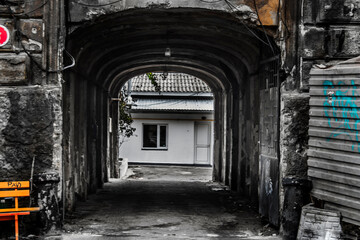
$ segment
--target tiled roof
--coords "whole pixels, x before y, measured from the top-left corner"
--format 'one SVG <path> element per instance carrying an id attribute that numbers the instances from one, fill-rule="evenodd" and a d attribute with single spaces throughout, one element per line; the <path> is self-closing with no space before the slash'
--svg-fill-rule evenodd
<path id="1" fill-rule="evenodd" d="M 157 76 L 157 81 L 161 89 L 160 91 L 163 92 L 186 93 L 211 93 L 211 90 L 206 83 L 199 79 L 193 76 L 187 74 L 179 73 L 168 73 L 167 79 L 163 79 L 160 73 L 153 73 Z M 148 78 L 145 74 L 132 78 L 132 92 L 156 92 L 155 88 L 152 84 Z M 127 86 L 125 83 L 125 89 Z"/>
<path id="2" fill-rule="evenodd" d="M 132 108 L 132 110 L 145 110 L 150 111 L 148 110 L 165 111 L 213 111 L 214 109 L 213 100 L 195 99 L 138 99 L 135 104 Z"/>

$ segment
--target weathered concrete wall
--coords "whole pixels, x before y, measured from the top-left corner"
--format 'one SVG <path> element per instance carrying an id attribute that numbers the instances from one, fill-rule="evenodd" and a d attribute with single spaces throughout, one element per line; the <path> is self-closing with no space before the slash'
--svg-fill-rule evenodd
<path id="1" fill-rule="evenodd" d="M 100 88 L 81 76 L 74 74 L 74 81 L 66 81 L 63 87 L 64 94 L 63 98 L 64 122 L 64 126 L 63 130 L 64 136 L 64 142 L 63 147 L 64 153 L 63 157 L 64 165 L 64 175 L 63 180 L 65 185 L 64 198 L 66 212 L 70 212 L 74 210 L 76 201 L 86 201 L 88 194 L 95 193 L 97 189 L 102 187 L 103 183 L 107 181 L 109 177 L 115 177 L 113 173 L 108 176 L 108 172 L 114 169 L 114 166 L 105 167 L 110 159 L 117 160 L 117 155 L 109 152 L 108 143 L 112 146 L 111 148 L 117 150 L 116 144 L 112 144 L 113 139 L 110 139 L 114 132 L 109 133 L 108 124 L 108 110 L 108 96 L 103 93 L 103 89 Z M 69 75 L 65 75 L 65 79 L 71 79 Z M 113 125 L 112 129 L 117 129 Z M 75 73 L 67 72 L 71 74 Z"/>
<path id="2" fill-rule="evenodd" d="M 289 176 L 294 176 L 306 178 L 307 174 L 307 163 L 308 135 L 309 113 L 309 94 L 289 93 L 285 93 L 281 95 L 282 105 L 281 107 L 282 111 L 280 129 L 282 136 L 280 143 L 282 147 L 281 153 L 282 177 Z"/>
<path id="3" fill-rule="evenodd" d="M 35 157 L 35 166 L 34 170 L 36 174 L 52 170 L 56 172 L 61 171 L 61 147 L 59 144 L 61 133 L 61 104 L 60 100 L 61 94 L 60 89 L 46 89 L 38 87 L 30 87 L 26 88 L 1 88 L 2 127 L 1 131 L 2 139 L 2 145 L 1 152 L 3 165 L 1 171 L 3 171 L 1 175 L 2 180 L 17 176 L 23 179 L 30 178 L 31 165 L 33 157 Z"/>
<path id="4" fill-rule="evenodd" d="M 1 124 L 0 133 L 1 138 L 0 147 L 0 181 L 19 180 L 30 180 L 32 171 L 34 175 L 34 191 L 32 195 L 35 205 L 41 206 L 40 218 L 44 220 L 39 226 L 46 230 L 59 223 L 60 217 L 59 212 L 62 196 L 61 176 L 62 170 L 62 150 L 61 146 L 62 124 L 61 87 L 48 87 L 32 86 L 16 88 L 4 87 L 0 87 L 0 103 L 1 107 L 0 120 Z M 32 170 L 32 163 L 34 167 Z"/>
<path id="5" fill-rule="evenodd" d="M 360 55 L 360 50 L 359 46 L 360 40 L 360 34 L 358 30 L 360 23 L 359 3 L 355 0 L 343 0 L 339 1 L 333 0 L 318 0 L 318 1 L 304 0 L 302 21 L 300 26 L 301 32 L 299 41 L 301 42 L 300 55 L 302 62 L 301 70 L 302 75 L 301 80 L 301 87 L 304 91 L 308 91 L 308 82 L 310 67 L 314 64 L 334 65 L 337 62 Z"/>
<path id="6" fill-rule="evenodd" d="M 132 9 L 145 9 L 150 11 L 169 9 L 176 13 L 190 9 L 214 10 L 199 25 L 205 40 L 214 40 L 211 50 L 220 45 L 224 48 L 199 54 L 189 47 L 188 56 L 204 57 L 200 65 L 197 61 L 191 67 L 218 74 L 215 70 L 214 59 L 229 50 L 225 45 L 241 38 L 236 38 L 241 31 L 250 35 L 248 29 L 239 30 L 242 24 L 221 28 L 214 19 L 214 26 L 205 26 L 213 13 L 238 13 L 237 18 L 252 27 L 256 26 L 257 10 L 266 29 L 278 42 L 282 58 L 281 118 L 283 125 L 281 132 L 280 181 L 289 177 L 301 178 L 306 177 L 307 128 L 308 120 L 308 86 L 309 72 L 314 63 L 329 65 L 360 54 L 359 41 L 360 6 L 356 0 L 327 0 L 281 1 L 280 12 L 277 0 L 256 0 L 256 8 L 252 0 L 230 1 L 234 6 L 229 5 L 224 1 L 185 1 L 169 0 L 147 1 L 143 0 L 105 1 L 92 0 L 84 1 L 71 0 L 65 4 L 61 1 L 47 1 L 33 0 L 8 5 L 0 3 L 0 23 L 8 27 L 12 36 L 8 44 L 0 48 L 0 121 L 1 135 L 0 162 L 6 179 L 18 178 L 20 173 L 25 178 L 35 154 L 35 173 L 40 175 L 39 204 L 43 206 L 42 215 L 47 229 L 60 217 L 52 217 L 63 202 L 61 190 L 62 179 L 66 184 L 66 197 L 69 210 L 73 209 L 76 199 L 86 199 L 87 194 L 96 190 L 109 177 L 105 162 L 114 170 L 118 154 L 116 148 L 109 150 L 108 143 L 115 147 L 118 140 L 115 132 L 108 134 L 108 117 L 113 118 L 113 132 L 117 126 L 116 106 L 109 108 L 108 91 L 100 82 L 92 82 L 93 75 L 83 77 L 80 72 L 72 72 L 68 79 L 81 81 L 66 82 L 64 86 L 64 100 L 60 89 L 62 53 L 65 10 L 69 10 L 68 31 L 98 23 L 100 27 L 109 30 L 100 36 L 114 38 L 113 32 L 122 33 L 120 28 L 127 28 L 126 24 L 100 25 L 103 21 L 122 16 L 120 12 L 128 13 Z M 216 128 L 216 158 L 220 162 L 215 164 L 219 179 L 250 196 L 256 196 L 258 165 L 257 158 L 258 110 L 257 95 L 256 66 L 250 66 L 248 81 L 239 85 L 244 75 L 230 73 L 244 71 L 243 66 L 233 62 L 243 58 L 247 65 L 254 65 L 252 57 L 265 49 L 252 46 L 254 48 L 236 50 L 244 56 L 222 55 L 223 59 L 216 60 L 216 67 L 223 70 L 218 76 L 233 82 L 234 86 L 228 86 L 225 80 L 219 85 L 217 95 L 222 99 L 219 105 L 219 124 Z M 92 73 L 88 68 L 104 71 L 111 67 L 98 68 L 98 62 L 87 60 L 99 57 L 95 53 L 100 45 L 96 45 L 92 48 L 85 48 L 88 53 L 77 65 L 84 72 Z M 149 29 L 142 30 L 137 22 L 132 29 L 153 34 Z M 64 155 L 61 156 L 61 128 L 65 137 L 63 143 Z M 230 19 L 231 15 L 219 14 L 224 22 Z M 62 175 L 62 161 L 67 165 L 64 179 Z M 223 36 L 233 36 L 232 40 L 224 43 Z M 129 50 L 130 55 L 141 52 L 148 50 L 136 49 L 140 51 Z M 60 105 L 65 113 L 63 129 Z M 88 39 L 80 48 L 98 39 Z M 237 43 L 229 46 L 233 51 L 241 44 Z M 110 63 L 114 57 L 110 55 L 103 58 Z M 129 25 L 137 17 L 130 14 Z M 85 38 L 80 35 L 72 44 Z M 281 18 L 278 34 L 274 33 Z M 287 205 L 283 196 L 279 203 Z M 159 23 L 157 29 L 166 32 Z M 187 35 L 196 34 L 192 28 Z M 282 190 L 281 195 L 292 197 Z M 212 36 L 218 34 L 220 41 Z M 210 37 L 204 33 L 215 33 Z M 226 68 L 233 63 L 232 69 Z M 112 47 L 109 40 L 107 47 Z M 179 25 L 181 30 L 187 29 Z M 122 71 L 128 71 L 125 66 Z M 138 61 L 135 68 L 140 66 Z M 49 207 L 47 213 L 45 205 Z"/>
<path id="7" fill-rule="evenodd" d="M 154 8 L 162 8 L 166 9 L 175 8 L 197 8 L 215 10 L 228 12 L 233 11 L 239 11 L 242 19 L 255 22 L 257 18 L 256 9 L 260 15 L 260 19 L 264 25 L 271 26 L 276 26 L 278 23 L 278 18 L 279 0 L 256 0 L 256 8 L 253 0 L 239 0 L 241 1 L 230 0 L 230 5 L 223 1 L 212 0 L 208 1 L 195 0 L 191 1 L 167 0 L 147 1 L 149 0 L 125 0 L 117 2 L 109 1 L 88 0 L 83 2 L 75 1 L 69 1 L 69 5 L 71 17 L 71 21 L 76 22 L 82 22 L 94 19 L 98 17 L 115 13 L 130 9 L 145 8 L 150 10 Z"/>
<path id="8" fill-rule="evenodd" d="M 62 1 L 49 1 L 45 3 L 39 0 L 31 1 L 0 2 L 0 23 L 8 28 L 10 35 L 10 39 L 8 43 L 0 48 L 0 181 L 23 180 L 30 180 L 33 170 L 33 190 L 31 194 L 32 205 L 40 206 L 40 212 L 32 214 L 29 218 L 33 224 L 26 230 L 30 232 L 47 231 L 59 226 L 61 221 L 62 192 L 62 89 L 60 84 L 61 72 L 60 56 L 61 46 L 62 15 L 59 6 L 63 5 Z"/>
<path id="9" fill-rule="evenodd" d="M 241 125 L 241 129 L 239 133 L 240 138 L 240 151 L 239 155 L 240 157 L 238 169 L 238 176 L 237 191 L 242 193 L 249 197 L 255 205 L 258 201 L 258 189 L 259 167 L 259 150 L 258 146 L 259 132 L 259 111 L 252 111 L 255 109 L 259 109 L 259 83 L 258 76 L 255 76 L 247 82 L 242 91 L 243 96 L 244 96 L 240 103 L 240 107 L 239 112 L 241 113 L 239 121 Z"/>
<path id="10" fill-rule="evenodd" d="M 315 64 L 332 65 L 344 59 L 351 58 L 360 54 L 359 42 L 360 40 L 359 33 L 355 29 L 359 29 L 359 3 L 354 0 L 345 0 L 341 1 L 335 0 L 305 0 L 301 6 L 297 1 L 282 1 L 282 13 L 280 31 L 281 39 L 279 43 L 282 50 L 282 54 L 283 68 L 285 72 L 284 80 L 282 86 L 282 102 L 281 119 L 282 123 L 281 138 L 281 172 L 280 179 L 281 181 L 293 178 L 301 180 L 307 177 L 307 132 L 309 113 L 309 98 L 308 94 L 309 88 L 309 74 L 311 67 Z M 293 207 L 290 202 L 297 198 L 296 193 L 301 187 L 298 181 L 293 181 L 293 189 L 287 185 L 281 192 L 281 203 L 285 212 L 288 206 Z M 298 213 L 295 218 L 299 218 L 300 214 L 301 205 L 296 205 Z M 289 197 L 290 192 L 294 193 L 294 197 Z M 289 215 L 284 217 L 284 222 Z M 306 203 L 299 199 L 299 202 Z"/>
<path id="11" fill-rule="evenodd" d="M 295 92 L 287 93 L 282 93 L 281 101 L 280 133 L 282 137 L 280 139 L 280 148 L 281 152 L 280 157 L 280 180 L 283 187 L 280 192 L 280 202 L 282 206 L 281 210 L 282 214 L 281 223 L 282 223 L 284 239 L 295 239 L 297 232 L 297 227 L 299 223 L 301 210 L 302 206 L 308 203 L 309 199 L 309 189 L 307 181 L 307 161 L 308 139 L 309 111 L 309 94 L 300 94 Z"/>
<path id="12" fill-rule="evenodd" d="M 297 228 L 300 220 L 301 208 L 308 200 L 302 197 L 307 194 L 300 183 L 307 180 L 307 151 L 309 112 L 309 95 L 305 92 L 307 88 L 306 83 L 309 77 L 306 74 L 306 66 L 308 70 L 312 67 L 303 64 L 300 54 L 303 53 L 303 39 L 299 36 L 303 33 L 302 29 L 302 16 L 306 9 L 302 9 L 301 2 L 297 1 L 282 1 L 282 5 L 280 31 L 280 40 L 282 67 L 283 73 L 281 77 L 280 118 L 280 170 L 279 168 L 280 196 L 281 228 L 285 239 L 292 239 L 296 238 Z M 311 53 L 322 51 L 322 46 L 316 46 L 306 51 Z M 318 44 L 319 40 L 316 35 L 317 41 L 312 40 L 313 44 Z M 315 34 L 319 32 L 315 30 L 311 30 Z M 304 71 L 301 70 L 304 65 Z"/>

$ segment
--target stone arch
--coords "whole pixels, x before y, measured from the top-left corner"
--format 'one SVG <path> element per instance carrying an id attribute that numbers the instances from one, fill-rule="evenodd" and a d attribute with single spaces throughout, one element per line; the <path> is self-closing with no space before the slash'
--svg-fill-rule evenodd
<path id="1" fill-rule="evenodd" d="M 69 35 L 67 49 L 76 59 L 76 66 L 65 73 L 64 96 L 64 145 L 65 179 L 67 183 L 65 205 L 68 210 L 72 209 L 76 198 L 86 198 L 87 194 L 93 192 L 105 182 L 109 177 L 114 176 L 114 162 L 117 158 L 117 134 L 112 130 L 117 128 L 117 103 L 110 100 L 116 98 L 123 84 L 132 77 L 150 71 L 162 71 L 165 67 L 169 71 L 184 72 L 195 76 L 207 82 L 214 92 L 216 103 L 215 126 L 214 178 L 227 184 L 233 189 L 257 198 L 257 182 L 252 182 L 249 191 L 246 179 L 258 174 L 258 169 L 248 170 L 249 164 L 241 161 L 257 161 L 257 151 L 250 148 L 257 144 L 258 134 L 250 129 L 259 125 L 258 115 L 259 109 L 258 94 L 260 61 L 275 56 L 268 45 L 276 46 L 266 38 L 263 32 L 257 30 L 252 22 L 240 20 L 228 12 L 208 9 L 179 7 L 175 8 L 130 9 L 102 16 L 76 29 Z M 171 48 L 171 57 L 164 56 L 165 48 Z M 81 171 L 73 172 L 74 167 Z"/>

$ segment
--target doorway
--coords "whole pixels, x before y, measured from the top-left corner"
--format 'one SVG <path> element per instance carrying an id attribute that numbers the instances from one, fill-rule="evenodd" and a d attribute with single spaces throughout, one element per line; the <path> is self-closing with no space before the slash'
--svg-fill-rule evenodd
<path id="1" fill-rule="evenodd" d="M 210 123 L 202 122 L 196 122 L 195 125 L 195 153 L 194 164 L 197 165 L 211 165 L 211 125 Z"/>

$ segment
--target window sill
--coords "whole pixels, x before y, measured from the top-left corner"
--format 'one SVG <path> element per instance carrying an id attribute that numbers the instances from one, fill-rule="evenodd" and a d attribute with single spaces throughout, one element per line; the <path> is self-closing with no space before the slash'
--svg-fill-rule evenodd
<path id="1" fill-rule="evenodd" d="M 157 151 L 166 151 L 169 149 L 167 148 L 143 148 L 140 150 L 145 150 L 146 151 L 150 150 Z"/>

